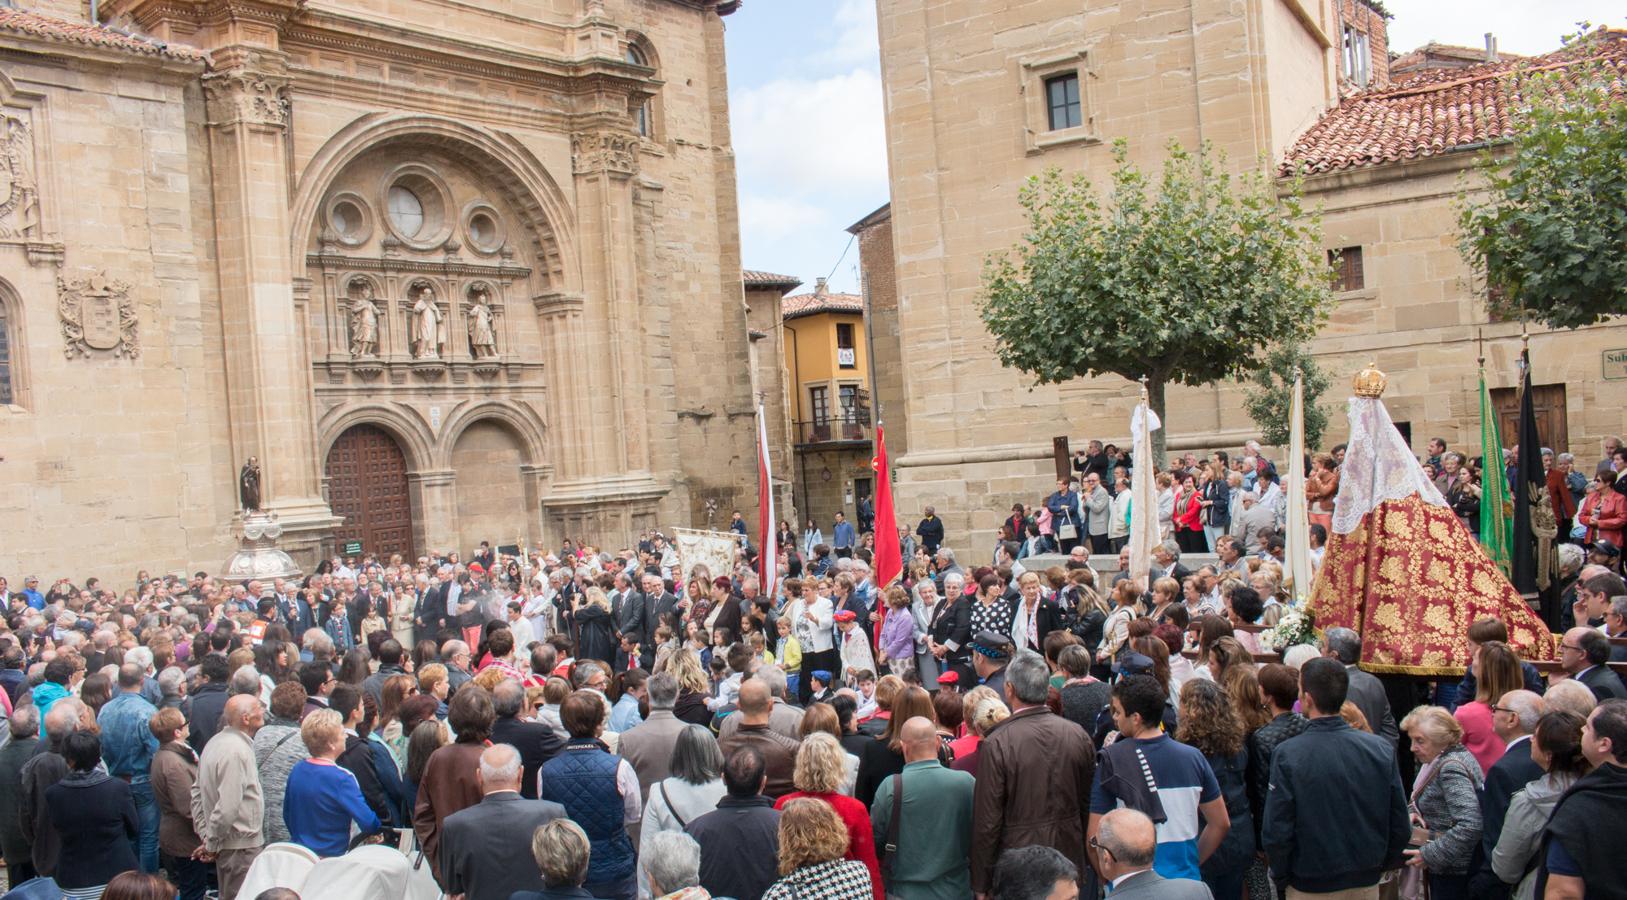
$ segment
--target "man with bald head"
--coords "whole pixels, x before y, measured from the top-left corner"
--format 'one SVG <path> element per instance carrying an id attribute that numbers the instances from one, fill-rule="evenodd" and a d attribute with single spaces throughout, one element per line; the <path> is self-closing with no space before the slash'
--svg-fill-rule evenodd
<path id="1" fill-rule="evenodd" d="M 1202 881 L 1187 879 L 1166 879 L 1152 869 L 1157 849 L 1156 829 L 1151 819 L 1142 812 L 1126 807 L 1113 810 L 1103 815 L 1088 849 L 1096 857 L 1098 870 L 1110 886 L 1111 895 L 1117 900 L 1136 900 L 1142 898 L 1164 900 L 1212 900 L 1212 892 Z"/>
<path id="2" fill-rule="evenodd" d="M 734 733 L 718 742 L 725 759 L 741 747 L 753 747 L 763 757 L 766 765 L 767 785 L 763 793 L 774 800 L 795 790 L 793 775 L 799 741 L 771 730 L 769 724 L 773 706 L 772 697 L 768 685 L 760 679 L 753 678 L 742 681 L 737 701 L 737 707 L 741 715 L 740 724 Z"/>
<path id="3" fill-rule="evenodd" d="M 516 891 L 541 891 L 545 889 L 532 854 L 532 837 L 536 830 L 552 820 L 566 816 L 566 808 L 555 802 L 521 797 L 520 791 L 525 764 L 520 752 L 510 744 L 497 743 L 485 749 L 479 759 L 477 778 L 483 797 L 480 802 L 448 816 L 443 823 L 440 842 L 440 870 L 447 895 L 463 894 L 465 900 L 505 900 Z"/>
<path id="4" fill-rule="evenodd" d="M 902 772 L 884 779 L 871 806 L 871 824 L 876 847 L 890 867 L 887 883 L 887 896 L 911 900 L 954 900 L 971 895 L 969 862 L 975 778 L 968 773 L 947 768 L 938 763 L 939 740 L 935 725 L 924 717 L 914 717 L 905 722 L 900 733 L 906 763 Z"/>
<path id="5" fill-rule="evenodd" d="M 193 824 L 202 843 L 195 856 L 204 862 L 215 861 L 220 900 L 233 900 L 263 843 L 264 804 L 252 739 L 264 722 L 264 712 L 257 695 L 239 694 L 228 698 L 221 716 L 222 727 L 208 743 L 198 761 L 198 772 L 192 795 Z"/>

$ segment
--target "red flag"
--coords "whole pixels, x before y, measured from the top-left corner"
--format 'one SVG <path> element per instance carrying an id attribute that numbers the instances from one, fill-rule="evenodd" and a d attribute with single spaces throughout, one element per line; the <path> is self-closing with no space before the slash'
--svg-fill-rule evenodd
<path id="1" fill-rule="evenodd" d="M 876 430 L 877 454 L 873 462 L 877 475 L 877 493 L 875 507 L 874 536 L 874 566 L 877 588 L 884 589 L 902 573 L 903 567 L 890 478 L 890 467 L 885 445 L 883 428 L 878 424 Z"/>
<path id="2" fill-rule="evenodd" d="M 775 596 L 777 570 L 777 528 L 775 519 L 770 471 L 770 460 L 766 429 L 766 417 L 763 410 L 759 405 L 758 417 L 759 495 L 759 527 L 760 531 L 759 550 L 759 576 L 762 596 L 771 598 Z"/>

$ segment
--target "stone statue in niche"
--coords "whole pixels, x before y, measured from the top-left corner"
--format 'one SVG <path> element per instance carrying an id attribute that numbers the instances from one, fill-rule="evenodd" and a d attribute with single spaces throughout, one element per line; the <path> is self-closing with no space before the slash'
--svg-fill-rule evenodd
<path id="1" fill-rule="evenodd" d="M 420 282 L 414 285 L 412 295 L 414 302 L 410 315 L 411 351 L 412 358 L 426 360 L 439 359 L 444 342 L 442 328 L 442 314 L 435 301 L 434 289 L 430 284 Z"/>
<path id="2" fill-rule="evenodd" d="M 469 310 L 467 323 L 471 352 L 475 359 L 487 359 L 497 357 L 494 322 L 487 288 L 482 284 L 473 289 L 470 296 L 471 306 Z"/>
<path id="3" fill-rule="evenodd" d="M 371 357 L 377 355 L 379 315 L 378 307 L 375 302 L 371 283 L 364 280 L 352 281 L 352 297 L 350 303 L 350 326 L 351 332 L 350 351 L 352 357 Z"/>

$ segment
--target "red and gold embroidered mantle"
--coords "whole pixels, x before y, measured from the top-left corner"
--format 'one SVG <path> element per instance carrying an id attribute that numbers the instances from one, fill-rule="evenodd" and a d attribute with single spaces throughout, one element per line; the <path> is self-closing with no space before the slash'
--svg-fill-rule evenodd
<path id="1" fill-rule="evenodd" d="M 1438 676 L 1461 675 L 1467 664 L 1466 631 L 1471 622 L 1494 615 L 1507 624 L 1511 643 L 1524 660 L 1554 659 L 1553 637 L 1450 509 L 1426 503 L 1415 494 L 1400 500 L 1385 500 L 1367 514 L 1355 532 L 1330 535 L 1323 563 L 1307 605 L 1314 613 L 1318 628 L 1349 627 L 1362 634 L 1361 668 L 1371 672 Z"/>

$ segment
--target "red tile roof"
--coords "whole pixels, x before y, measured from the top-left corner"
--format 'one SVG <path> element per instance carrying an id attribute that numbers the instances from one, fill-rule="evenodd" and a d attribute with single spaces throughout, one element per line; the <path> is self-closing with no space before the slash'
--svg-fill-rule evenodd
<path id="1" fill-rule="evenodd" d="M 1465 68 L 1486 63 L 1487 50 L 1483 47 L 1471 47 L 1431 42 L 1394 58 L 1390 63 L 1389 70 L 1394 77 L 1430 68 Z M 1498 51 L 1498 58 L 1503 61 L 1522 60 L 1525 56 Z"/>
<path id="2" fill-rule="evenodd" d="M 859 295 L 840 293 L 822 293 L 817 292 L 784 297 L 782 301 L 782 319 L 790 319 L 822 313 L 847 313 L 862 314 L 864 310 L 863 298 Z"/>
<path id="3" fill-rule="evenodd" d="M 1324 116 L 1292 145 L 1278 169 L 1283 176 L 1300 170 L 1313 174 L 1386 164 L 1447 153 L 1507 139 L 1513 135 L 1513 118 L 1519 102 L 1518 90 L 1526 72 L 1564 70 L 1582 60 L 1602 60 L 1627 76 L 1627 32 L 1605 31 L 1561 51 L 1525 60 L 1513 59 L 1461 68 L 1424 69 L 1388 86 L 1351 95 Z"/>
<path id="4" fill-rule="evenodd" d="M 61 19 L 38 13 L 0 6 L 0 31 L 56 42 L 81 45 L 177 60 L 202 62 L 207 59 L 205 52 L 184 45 L 170 44 L 142 37 L 124 34 L 118 31 L 86 22 Z"/>
<path id="5" fill-rule="evenodd" d="M 771 288 L 776 287 L 793 288 L 801 284 L 802 280 L 794 276 L 781 275 L 761 270 L 742 269 L 742 278 L 745 285 L 749 288 Z"/>

